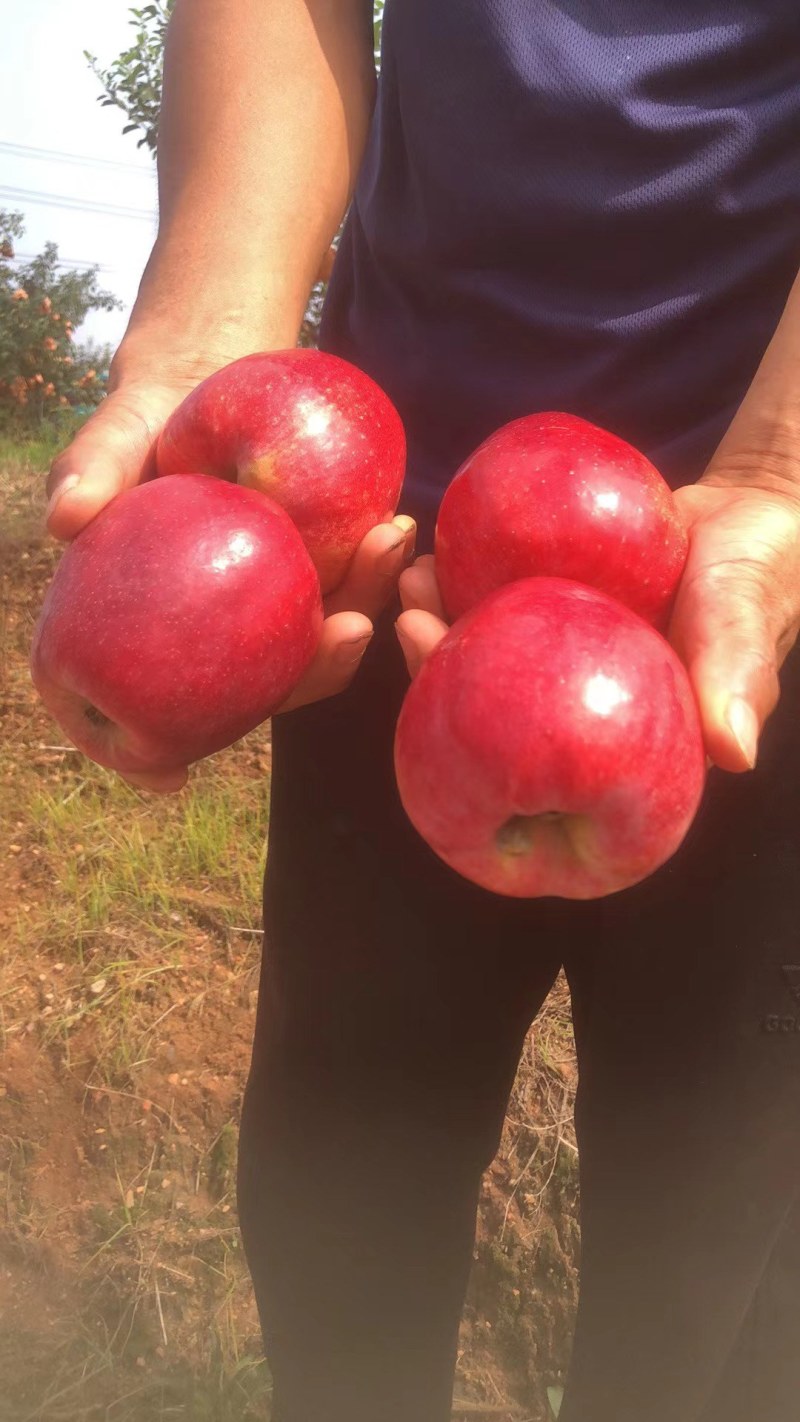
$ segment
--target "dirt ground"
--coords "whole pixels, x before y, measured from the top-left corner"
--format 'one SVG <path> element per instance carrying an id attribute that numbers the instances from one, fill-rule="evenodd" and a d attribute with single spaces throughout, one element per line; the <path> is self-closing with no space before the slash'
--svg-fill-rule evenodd
<path id="1" fill-rule="evenodd" d="M 108 1419 L 112 1422 L 222 1422 L 269 1417 L 269 1382 L 235 1215 L 234 1175 L 238 1114 L 248 1062 L 260 951 L 259 886 L 264 852 L 270 747 L 267 728 L 195 772 L 190 790 L 165 802 L 140 795 L 77 756 L 36 702 L 27 674 L 27 650 L 37 609 L 58 553 L 41 535 L 41 456 L 6 450 L 0 466 L 0 1208 L 0 1422 Z M 577 1163 L 571 1117 L 575 1070 L 566 988 L 560 983 L 527 1041 L 500 1153 L 485 1181 L 458 1369 L 454 1417 L 546 1422 L 557 1405 L 576 1297 Z"/>

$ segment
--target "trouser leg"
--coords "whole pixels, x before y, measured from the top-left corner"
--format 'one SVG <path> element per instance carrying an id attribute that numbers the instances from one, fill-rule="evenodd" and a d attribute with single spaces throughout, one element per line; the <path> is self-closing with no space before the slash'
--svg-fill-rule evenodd
<path id="1" fill-rule="evenodd" d="M 532 939 L 524 905 L 500 901 L 460 880 L 437 861 L 408 826 L 397 801 L 391 765 L 392 731 L 405 680 L 390 640 L 382 642 L 347 696 L 276 722 L 270 852 L 265 895 L 265 954 L 253 1064 L 244 1110 L 239 1180 L 241 1221 L 273 1375 L 275 1422 L 439 1422 L 449 1417 L 458 1327 L 470 1263 L 480 1175 L 494 1154 L 525 1031 L 559 966 L 548 933 Z"/>
<path id="2" fill-rule="evenodd" d="M 796 1204 L 787 1217 L 754 1295 L 734 1348 L 702 1422 L 784 1422 L 800 1415 L 800 1204 Z"/>
<path id="3" fill-rule="evenodd" d="M 661 873 L 629 893 L 583 908 L 584 930 L 568 955 L 580 1068 L 577 1120 L 581 1155 L 582 1255 L 580 1313 L 561 1422 L 722 1422 L 797 1422 L 800 1400 L 775 1402 L 770 1413 L 739 1395 L 737 1412 L 720 1411 L 714 1399 L 738 1350 L 769 1345 L 763 1328 L 754 1344 L 753 1315 L 759 1296 L 782 1317 L 764 1357 L 772 1379 L 797 1376 L 798 1254 L 790 1231 L 785 1253 L 781 1242 L 800 1190 L 800 836 L 800 742 L 797 736 L 797 666 L 790 671 L 782 705 L 767 732 L 759 771 L 748 777 L 713 775 L 699 819 L 679 855 Z"/>

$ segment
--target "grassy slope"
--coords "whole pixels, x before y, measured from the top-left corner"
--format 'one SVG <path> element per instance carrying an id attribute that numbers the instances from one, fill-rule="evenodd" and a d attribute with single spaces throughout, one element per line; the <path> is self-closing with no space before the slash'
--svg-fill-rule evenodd
<path id="1" fill-rule="evenodd" d="M 2 1421 L 108 1418 L 114 1422 L 265 1418 L 268 1381 L 235 1221 L 233 1178 L 238 1110 L 248 1062 L 260 945 L 258 907 L 271 746 L 265 730 L 195 771 L 189 792 L 167 801 L 140 796 L 77 755 L 35 703 L 25 661 L 36 611 L 57 552 L 41 538 L 41 469 L 51 453 L 44 441 L 21 452 L 0 442 L 0 1175 L 0 1361 Z M 558 991 L 528 1042 L 501 1154 L 485 1184 L 457 1389 L 458 1400 L 485 1407 L 474 1416 L 545 1418 L 545 1385 L 559 1381 L 574 1298 L 576 1168 L 570 1114 L 575 1071 L 564 989 Z"/>

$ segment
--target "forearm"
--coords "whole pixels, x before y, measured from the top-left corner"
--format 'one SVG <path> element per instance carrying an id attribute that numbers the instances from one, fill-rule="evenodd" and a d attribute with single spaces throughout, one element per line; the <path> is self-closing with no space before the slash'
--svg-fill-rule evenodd
<path id="1" fill-rule="evenodd" d="M 364 148 L 374 95 L 370 0 L 178 0 L 168 33 L 159 146 L 159 232 L 116 366 L 117 378 L 151 361 L 154 343 L 178 362 L 210 347 L 220 363 L 250 349 L 294 345 L 310 288 L 347 205 Z"/>
<path id="2" fill-rule="evenodd" d="M 706 482 L 753 484 L 800 497 L 800 279 L 799 275 L 791 291 L 778 326 L 745 397 L 725 437 L 715 455 Z"/>

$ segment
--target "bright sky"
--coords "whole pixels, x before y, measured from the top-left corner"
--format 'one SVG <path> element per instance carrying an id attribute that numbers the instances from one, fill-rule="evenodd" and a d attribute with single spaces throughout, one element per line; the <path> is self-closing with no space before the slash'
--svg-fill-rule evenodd
<path id="1" fill-rule="evenodd" d="M 137 134 L 121 135 L 126 120 L 121 110 L 101 107 L 96 101 L 100 89 L 82 54 L 86 48 L 106 67 L 130 41 L 133 32 L 127 24 L 129 0 L 29 0 L 12 6 L 4 19 L 0 64 L 0 207 L 23 212 L 27 231 L 17 250 L 22 254 L 36 254 L 47 239 L 58 243 L 60 257 L 71 266 L 101 265 L 100 284 L 123 300 L 124 311 L 90 316 L 80 335 L 115 345 L 121 335 L 151 243 L 155 225 L 155 167 L 147 149 L 136 150 Z"/>

